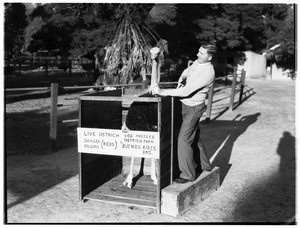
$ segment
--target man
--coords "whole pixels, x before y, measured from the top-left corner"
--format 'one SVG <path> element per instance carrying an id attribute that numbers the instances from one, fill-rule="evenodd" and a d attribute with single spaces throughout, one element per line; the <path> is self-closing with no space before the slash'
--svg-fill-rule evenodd
<path id="1" fill-rule="evenodd" d="M 157 94 L 161 96 L 170 96 L 181 97 L 182 107 L 182 119 L 183 119 L 178 138 L 178 162 L 181 173 L 179 178 L 173 181 L 177 183 L 185 183 L 196 180 L 196 167 L 197 165 L 193 158 L 193 153 L 192 144 L 195 138 L 197 129 L 199 128 L 199 121 L 205 109 L 205 101 L 208 92 L 214 81 L 215 72 L 211 61 L 216 52 L 216 48 L 215 45 L 209 44 L 201 46 L 197 55 L 198 59 L 189 67 L 183 71 L 178 81 L 178 85 L 176 89 L 167 89 L 163 90 L 157 89 L 152 91 L 153 94 Z M 201 167 L 203 171 L 211 171 L 212 167 L 206 153 L 203 143 L 199 137 L 197 145 L 198 145 L 200 151 Z"/>

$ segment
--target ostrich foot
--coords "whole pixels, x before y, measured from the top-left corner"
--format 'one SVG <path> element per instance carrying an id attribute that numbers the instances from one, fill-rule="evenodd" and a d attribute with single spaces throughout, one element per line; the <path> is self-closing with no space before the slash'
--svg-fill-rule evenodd
<path id="1" fill-rule="evenodd" d="M 153 171 L 153 167 L 152 166 L 151 179 L 152 179 L 154 184 L 157 185 L 158 179 L 157 181 L 157 177 L 155 171 L 155 166 Z"/>
<path id="2" fill-rule="evenodd" d="M 129 189 L 130 188 L 131 189 L 132 188 L 132 184 L 133 176 L 129 174 L 126 179 L 123 183 L 123 185 L 127 185 Z"/>
<path id="3" fill-rule="evenodd" d="M 151 179 L 152 179 L 154 184 L 157 185 L 157 181 L 158 183 L 156 175 L 152 176 L 154 175 L 151 175 Z"/>

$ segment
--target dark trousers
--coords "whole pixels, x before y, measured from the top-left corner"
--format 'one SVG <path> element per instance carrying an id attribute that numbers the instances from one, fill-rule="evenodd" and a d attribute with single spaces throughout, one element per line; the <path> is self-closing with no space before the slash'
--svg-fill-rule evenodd
<path id="1" fill-rule="evenodd" d="M 182 119 L 183 119 L 178 138 L 178 158 L 179 168 L 181 172 L 180 177 L 189 180 L 195 180 L 196 173 L 195 169 L 197 165 L 195 161 L 194 162 L 192 143 L 194 142 L 197 130 L 199 129 L 199 121 L 202 115 L 205 110 L 205 103 L 195 106 L 188 106 L 182 103 Z M 211 169 L 211 165 L 206 153 L 206 151 L 202 141 L 199 134 L 197 145 L 200 151 L 201 168 L 204 170 Z"/>

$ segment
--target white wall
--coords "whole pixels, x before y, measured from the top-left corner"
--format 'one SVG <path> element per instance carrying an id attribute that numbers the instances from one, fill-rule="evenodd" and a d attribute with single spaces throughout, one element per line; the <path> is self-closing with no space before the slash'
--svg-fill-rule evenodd
<path id="1" fill-rule="evenodd" d="M 246 72 L 246 77 L 251 78 L 266 78 L 266 73 L 267 75 L 266 68 L 266 57 L 263 55 L 255 53 L 250 51 L 246 51 L 245 53 L 246 57 L 246 60 L 244 64 L 244 69 Z"/>
<path id="2" fill-rule="evenodd" d="M 278 68 L 276 64 L 272 64 L 271 69 L 271 79 L 274 80 L 291 80 L 290 76 L 289 78 L 288 75 L 288 69 L 287 71 L 283 71 L 282 68 Z"/>

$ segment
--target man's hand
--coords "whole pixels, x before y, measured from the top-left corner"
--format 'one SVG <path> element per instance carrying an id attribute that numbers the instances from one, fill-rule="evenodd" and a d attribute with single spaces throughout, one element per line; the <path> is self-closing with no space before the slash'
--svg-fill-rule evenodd
<path id="1" fill-rule="evenodd" d="M 176 89 L 180 88 L 184 86 L 181 82 L 179 82 L 176 88 Z"/>
<path id="2" fill-rule="evenodd" d="M 186 80 L 182 80 L 178 82 L 177 89 L 181 87 L 184 87 L 186 84 Z"/>

